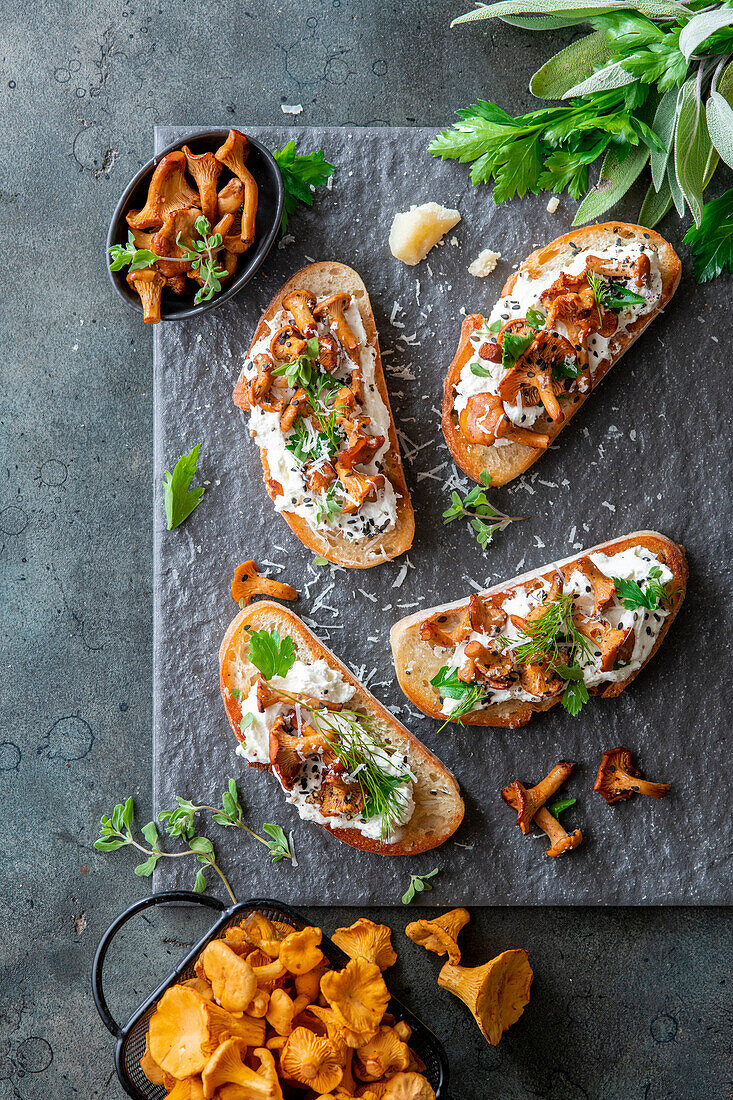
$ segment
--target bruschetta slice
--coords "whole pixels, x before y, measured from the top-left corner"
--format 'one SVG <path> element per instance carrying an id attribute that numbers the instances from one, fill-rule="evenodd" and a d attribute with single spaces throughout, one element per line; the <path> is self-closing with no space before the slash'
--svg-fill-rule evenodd
<path id="1" fill-rule="evenodd" d="M 377 333 L 367 289 L 356 271 L 338 262 L 318 262 L 295 272 L 274 298 L 260 320 L 233 395 L 234 403 L 249 412 L 250 433 L 259 447 L 267 490 L 276 508 L 305 546 L 334 563 L 348 568 L 370 568 L 407 551 L 414 537 L 414 515 L 404 474 L 382 366 Z"/>
<path id="2" fill-rule="evenodd" d="M 238 742 L 237 752 L 251 766 L 273 773 L 287 802 L 295 807 L 302 818 L 322 825 L 334 835 L 357 849 L 388 855 L 415 855 L 440 845 L 454 833 L 463 818 L 464 806 L 455 777 L 409 730 L 392 716 L 333 653 L 323 645 L 295 614 L 275 603 L 263 600 L 241 611 L 228 628 L 220 648 L 220 685 L 227 716 Z"/>
<path id="3" fill-rule="evenodd" d="M 475 314 L 464 319 L 459 345 L 444 382 L 442 425 L 448 447 L 457 465 L 476 482 L 487 469 L 495 486 L 503 485 L 526 471 L 543 453 L 617 361 L 670 301 L 680 280 L 681 264 L 673 249 L 657 232 L 635 225 L 611 221 L 574 230 L 531 254 L 506 281 L 501 297 L 487 317 Z"/>
<path id="4" fill-rule="evenodd" d="M 469 598 L 419 612 L 394 624 L 391 631 L 391 646 L 400 686 L 410 701 L 430 717 L 476 725 L 515 728 L 526 724 L 534 714 L 561 703 L 575 716 L 591 694 L 609 698 L 619 695 L 656 653 L 684 599 L 688 572 L 684 549 L 657 532 L 640 531 L 613 540 L 491 588 Z"/>

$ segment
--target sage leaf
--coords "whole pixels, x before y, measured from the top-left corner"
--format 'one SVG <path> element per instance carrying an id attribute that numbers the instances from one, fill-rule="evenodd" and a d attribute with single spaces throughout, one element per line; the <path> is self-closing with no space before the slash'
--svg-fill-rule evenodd
<path id="1" fill-rule="evenodd" d="M 675 207 L 680 217 L 684 216 L 686 208 L 685 196 L 678 183 L 673 164 L 669 162 L 666 176 Z"/>
<path id="2" fill-rule="evenodd" d="M 538 98 L 551 99 L 562 98 L 567 90 L 575 84 L 580 76 L 590 76 L 596 68 L 606 63 L 613 56 L 604 31 L 597 31 L 571 44 L 549 59 L 531 78 L 529 88 L 532 94 Z"/>
<path id="3" fill-rule="evenodd" d="M 697 96 L 696 84 L 695 80 L 688 80 L 682 87 L 678 110 L 678 118 L 675 136 L 674 164 L 677 181 L 691 210 L 696 226 L 699 226 L 702 216 L 702 196 L 706 172 L 708 168 L 708 160 L 712 144 L 707 129 L 704 106 Z"/>
<path id="4" fill-rule="evenodd" d="M 733 24 L 733 8 L 726 7 L 721 9 L 704 12 L 694 16 L 686 25 L 681 32 L 679 42 L 679 48 L 687 61 L 706 40 L 717 30 Z"/>
<path id="5" fill-rule="evenodd" d="M 715 149 L 722 159 L 728 166 L 733 167 L 733 110 L 723 95 L 717 91 L 712 91 L 706 103 L 706 118 L 709 136 Z"/>
<path id="6" fill-rule="evenodd" d="M 617 203 L 628 190 L 643 170 L 650 156 L 649 148 L 641 143 L 632 149 L 623 160 L 619 161 L 616 148 L 611 148 L 604 158 L 598 182 L 583 200 L 578 208 L 573 222 L 574 226 L 593 221 Z"/>
<path id="7" fill-rule="evenodd" d="M 566 99 L 578 96 L 594 94 L 600 92 L 619 88 L 635 82 L 637 78 L 635 74 L 628 72 L 621 67 L 624 61 L 620 60 L 612 63 L 599 70 L 580 82 L 573 85 L 563 94 L 562 98 Z"/>
<path id="8" fill-rule="evenodd" d="M 678 95 L 678 88 L 670 88 L 662 97 L 655 113 L 652 127 L 664 147 L 664 151 L 655 148 L 651 151 L 650 164 L 653 183 L 657 191 L 661 190 L 664 180 L 667 166 L 674 142 L 674 134 L 677 117 Z"/>
<path id="9" fill-rule="evenodd" d="M 452 21 L 451 26 L 478 21 L 491 18 L 544 16 L 556 17 L 562 11 L 575 22 L 585 21 L 593 15 L 614 13 L 625 10 L 632 10 L 652 18 L 661 17 L 671 17 L 676 19 L 687 14 L 693 14 L 684 5 L 673 0 L 636 0 L 632 3 L 609 3 L 604 0 L 585 0 L 585 3 L 578 4 L 577 0 L 535 0 L 531 2 L 524 0 L 501 0 L 501 2 L 490 4 L 480 4 L 476 10 L 466 13 Z"/>
<path id="10" fill-rule="evenodd" d="M 667 214 L 673 203 L 671 190 L 666 175 L 658 192 L 653 184 L 650 184 L 639 214 L 639 223 L 652 229 Z"/>
<path id="11" fill-rule="evenodd" d="M 533 17 L 511 16 L 502 17 L 502 21 L 507 24 L 530 30 L 551 30 L 567 28 L 587 21 L 589 14 L 585 13 L 580 15 L 554 16 L 537 16 Z M 598 14 L 594 10 L 593 15 Z"/>

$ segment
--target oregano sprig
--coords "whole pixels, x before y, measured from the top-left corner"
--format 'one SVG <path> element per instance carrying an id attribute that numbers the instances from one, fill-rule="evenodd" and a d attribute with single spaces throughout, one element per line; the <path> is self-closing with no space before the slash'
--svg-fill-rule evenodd
<path id="1" fill-rule="evenodd" d="M 439 872 L 438 867 L 432 871 L 423 875 L 411 874 L 409 885 L 405 893 L 402 897 L 402 903 L 406 905 L 410 903 L 414 898 L 419 893 L 432 891 L 433 887 L 429 880 L 433 879 Z"/>

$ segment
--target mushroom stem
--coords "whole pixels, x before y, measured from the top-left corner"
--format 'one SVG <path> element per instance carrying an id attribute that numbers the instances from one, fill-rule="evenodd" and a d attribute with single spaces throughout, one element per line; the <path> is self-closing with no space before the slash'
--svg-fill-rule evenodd
<path id="1" fill-rule="evenodd" d="M 556 857 L 567 851 L 577 847 L 582 841 L 582 832 L 578 829 L 569 834 L 555 817 L 543 806 L 537 813 L 534 819 L 539 828 L 547 835 L 551 842 L 551 846 L 546 851 L 546 855 L 550 857 Z"/>
<path id="2" fill-rule="evenodd" d="M 518 780 L 510 784 L 501 791 L 501 795 L 505 802 L 517 811 L 517 824 L 525 835 L 530 834 L 532 822 L 549 797 L 568 779 L 575 766 L 573 762 L 562 761 L 557 763 L 540 783 L 528 789 Z"/>

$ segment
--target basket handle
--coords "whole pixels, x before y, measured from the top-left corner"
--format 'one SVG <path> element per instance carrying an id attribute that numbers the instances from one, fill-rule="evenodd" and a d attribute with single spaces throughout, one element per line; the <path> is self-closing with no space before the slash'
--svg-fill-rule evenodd
<path id="1" fill-rule="evenodd" d="M 116 1039 L 122 1038 L 122 1030 L 110 1013 L 103 990 L 102 979 L 102 969 L 107 952 L 116 934 L 128 920 L 138 913 L 153 906 L 170 903 L 182 903 L 199 904 L 222 913 L 227 907 L 220 899 L 187 891 L 166 891 L 140 899 L 132 904 L 110 924 L 100 941 L 95 954 L 92 970 L 92 990 L 98 1013 L 107 1028 Z"/>

